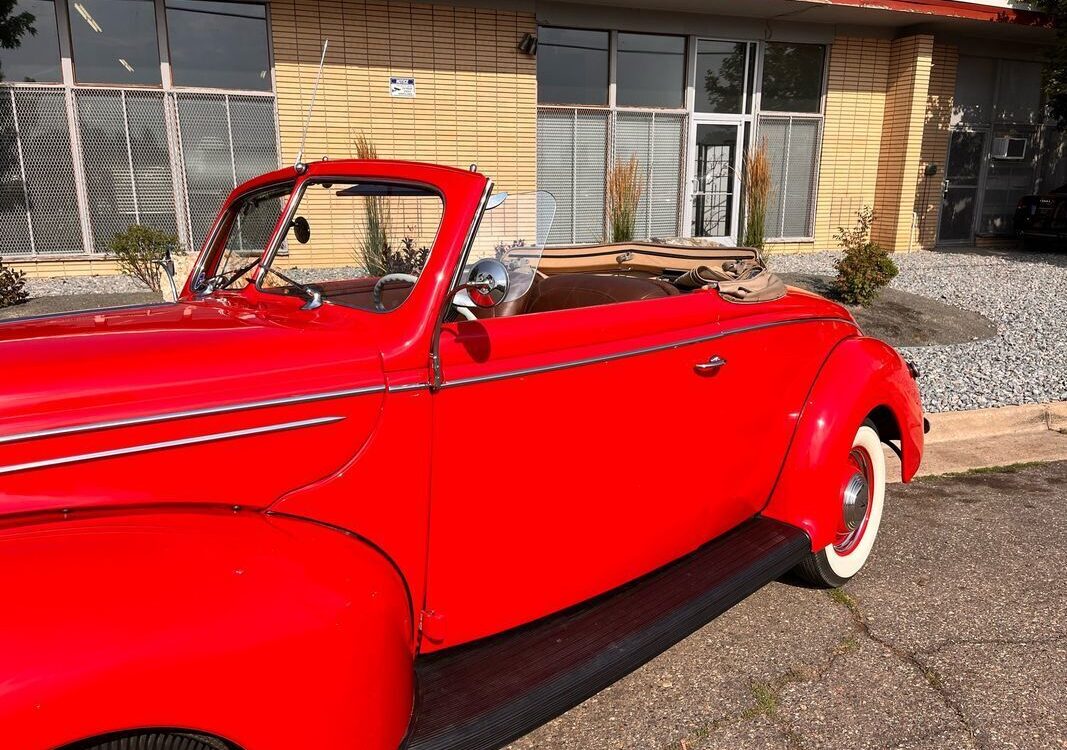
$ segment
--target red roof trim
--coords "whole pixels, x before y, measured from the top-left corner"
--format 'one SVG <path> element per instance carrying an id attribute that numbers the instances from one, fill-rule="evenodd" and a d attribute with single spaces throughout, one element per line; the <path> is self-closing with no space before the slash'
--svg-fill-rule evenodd
<path id="1" fill-rule="evenodd" d="M 1052 26 L 1051 19 L 1045 14 L 1032 11 L 986 6 L 955 0 L 829 0 L 829 4 L 907 12 L 964 19 L 1018 24 L 1032 26 Z"/>

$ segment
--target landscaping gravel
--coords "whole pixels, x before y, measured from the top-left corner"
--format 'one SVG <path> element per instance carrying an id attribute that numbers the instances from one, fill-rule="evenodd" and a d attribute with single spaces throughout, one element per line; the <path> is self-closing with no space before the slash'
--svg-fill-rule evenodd
<path id="1" fill-rule="evenodd" d="M 901 352 L 918 366 L 922 374 L 919 382 L 925 411 L 934 412 L 1067 400 L 1067 252 L 1057 254 L 1022 252 L 953 252 L 932 251 L 894 254 L 900 273 L 890 286 L 980 313 L 997 325 L 997 334 L 991 338 L 960 344 L 901 348 Z M 771 255 L 768 263 L 777 272 L 834 275 L 833 262 L 841 253 L 827 253 Z"/>
<path id="2" fill-rule="evenodd" d="M 148 291 L 144 285 L 125 276 L 117 275 L 40 278 L 31 278 L 26 280 L 26 289 L 32 298 L 57 295 L 140 293 Z"/>

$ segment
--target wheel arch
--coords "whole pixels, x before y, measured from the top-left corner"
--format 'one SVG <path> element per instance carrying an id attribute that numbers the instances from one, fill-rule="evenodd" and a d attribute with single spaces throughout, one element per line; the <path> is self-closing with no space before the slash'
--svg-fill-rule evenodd
<path id="1" fill-rule="evenodd" d="M 767 516 L 804 528 L 811 538 L 813 551 L 821 549 L 831 542 L 836 523 L 843 480 L 829 468 L 833 456 L 847 455 L 857 429 L 868 419 L 874 424 L 882 441 L 899 440 L 903 481 L 910 481 L 919 467 L 923 448 L 923 421 L 918 389 L 905 361 L 892 347 L 877 339 L 857 336 L 842 340 L 831 351 L 820 370 L 802 409 L 778 479 L 762 512 Z"/>
<path id="2" fill-rule="evenodd" d="M 145 727 L 140 729 L 108 733 L 76 741 L 63 746 L 57 750 L 93 750 L 103 744 L 141 737 L 161 735 L 193 738 L 217 750 L 246 750 L 237 744 L 219 736 L 195 731 L 189 728 L 175 727 Z"/>
<path id="3" fill-rule="evenodd" d="M 0 567 L 14 584 L 4 596 L 12 614 L 0 620 L 0 721 L 7 743 L 28 750 L 89 747 L 92 742 L 160 728 L 218 738 L 230 749 L 280 750 L 302 746 L 397 748 L 407 728 L 414 700 L 413 619 L 406 586 L 387 558 L 359 539 L 311 522 L 256 513 L 201 510 L 74 514 L 32 521 L 0 529 Z"/>

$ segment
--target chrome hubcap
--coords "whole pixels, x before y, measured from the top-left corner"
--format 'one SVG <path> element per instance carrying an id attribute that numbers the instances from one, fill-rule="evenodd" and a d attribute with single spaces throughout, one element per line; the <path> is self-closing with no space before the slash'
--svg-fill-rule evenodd
<path id="1" fill-rule="evenodd" d="M 850 532 L 858 528 L 866 516 L 869 499 L 869 485 L 866 476 L 862 473 L 857 472 L 852 476 L 847 484 L 843 494 L 843 514 L 845 525 Z"/>

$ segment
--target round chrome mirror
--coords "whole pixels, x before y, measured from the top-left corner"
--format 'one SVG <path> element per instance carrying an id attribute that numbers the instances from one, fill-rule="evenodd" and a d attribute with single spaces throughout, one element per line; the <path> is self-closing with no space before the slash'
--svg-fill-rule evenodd
<path id="1" fill-rule="evenodd" d="M 476 262 L 470 273 L 466 286 L 467 293 L 471 301 L 480 308 L 490 308 L 500 303 L 506 298 L 510 284 L 509 274 L 505 266 L 498 260 L 491 258 L 485 258 Z"/>

